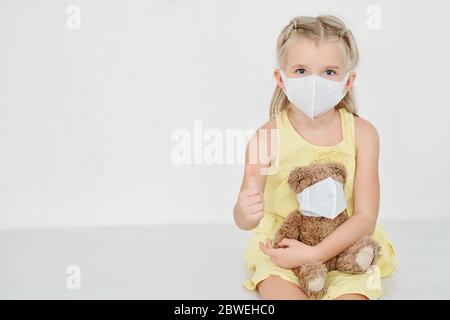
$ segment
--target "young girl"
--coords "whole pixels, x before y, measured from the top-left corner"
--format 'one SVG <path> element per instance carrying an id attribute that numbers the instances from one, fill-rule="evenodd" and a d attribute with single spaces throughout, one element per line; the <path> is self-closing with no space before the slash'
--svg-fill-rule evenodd
<path id="1" fill-rule="evenodd" d="M 291 269 L 311 261 L 325 261 L 337 255 L 365 235 L 371 235 L 382 247 L 376 263 L 366 273 L 350 274 L 335 270 L 328 273 L 327 279 L 329 287 L 322 299 L 379 299 L 382 293 L 381 278 L 392 274 L 398 268 L 395 250 L 384 229 L 376 223 L 379 206 L 379 178 L 378 174 L 379 138 L 377 131 L 371 123 L 357 115 L 352 89 L 356 77 L 355 70 L 358 60 L 358 51 L 353 35 L 340 19 L 332 16 L 307 17 L 301 16 L 293 19 L 283 29 L 277 40 L 277 59 L 279 67 L 275 69 L 274 74 L 277 85 L 270 105 L 270 120 L 256 131 L 247 147 L 245 171 L 238 199 L 234 207 L 234 220 L 239 228 L 252 231 L 245 254 L 245 261 L 252 276 L 242 283 L 249 290 L 257 290 L 263 299 L 308 299 L 300 288 L 298 279 Z M 296 194 L 289 189 L 287 181 L 290 170 L 296 166 L 305 166 L 313 162 L 324 162 L 337 161 L 345 166 L 347 173 L 344 189 L 349 219 L 341 225 L 316 246 L 309 246 L 293 239 L 283 240 L 280 248 L 273 248 L 272 242 L 278 229 L 288 214 L 299 207 Z M 267 150 L 267 162 L 254 154 L 262 149 Z M 251 141 L 256 142 L 257 148 L 251 147 Z M 373 261 L 373 250 L 368 257 Z"/>

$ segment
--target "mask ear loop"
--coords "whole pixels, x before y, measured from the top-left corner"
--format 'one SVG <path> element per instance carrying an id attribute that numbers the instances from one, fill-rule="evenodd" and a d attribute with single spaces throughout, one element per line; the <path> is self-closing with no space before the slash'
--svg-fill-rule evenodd
<path id="1" fill-rule="evenodd" d="M 284 86 L 286 85 L 286 81 L 285 78 L 287 77 L 282 69 L 280 67 L 280 76 L 283 81 Z M 286 95 L 286 93 L 285 88 L 282 88 L 283 93 Z"/>
<path id="2" fill-rule="evenodd" d="M 354 71 L 352 70 L 351 70 L 347 71 L 347 72 L 342 81 L 342 82 L 346 83 L 348 80 L 350 76 L 350 73 Z"/>
<path id="3" fill-rule="evenodd" d="M 344 88 L 350 76 L 350 73 L 354 70 L 349 70 L 344 77 L 344 79 L 340 82 L 344 84 Z M 341 99 L 343 99 L 348 92 L 348 90 L 346 93 L 342 93 L 342 95 Z"/>

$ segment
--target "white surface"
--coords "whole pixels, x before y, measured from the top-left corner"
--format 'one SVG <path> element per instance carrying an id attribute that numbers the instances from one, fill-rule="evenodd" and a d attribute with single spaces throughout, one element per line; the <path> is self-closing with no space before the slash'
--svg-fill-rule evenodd
<path id="1" fill-rule="evenodd" d="M 275 87 L 274 78 L 276 36 L 294 15 L 328 13 L 336 14 L 345 20 L 357 39 L 362 59 L 355 85 L 361 113 L 378 128 L 381 141 L 380 169 L 382 197 L 380 215 L 387 219 L 409 219 L 427 217 L 450 217 L 449 209 L 442 202 L 429 199 L 446 199 L 450 184 L 450 150 L 447 146 L 450 138 L 448 88 L 450 42 L 443 39 L 441 30 L 450 10 L 450 1 L 377 0 L 375 4 L 380 11 L 380 29 L 370 29 L 367 24 L 373 18 L 372 0 L 326 0 L 246 1 L 198 0 L 122 1 L 78 0 L 73 2 L 54 0 L 0 0 L 0 227 L 30 227 L 208 222 L 231 222 L 230 213 L 215 208 L 228 208 L 235 201 L 243 171 L 239 163 L 245 155 L 238 142 L 235 165 L 211 164 L 174 165 L 171 160 L 172 133 L 181 127 L 194 136 L 194 120 L 200 120 L 203 130 L 214 129 L 225 135 L 227 129 L 249 129 L 261 126 L 267 119 L 270 100 Z M 69 5 L 78 5 L 81 11 L 81 30 L 67 29 Z M 211 143 L 202 135 L 198 140 L 201 153 Z"/>
<path id="2" fill-rule="evenodd" d="M 49 229 L 0 230 L 0 299 L 48 299 L 52 298 L 71 299 L 258 299 L 257 291 L 249 292 L 241 283 L 249 274 L 245 268 L 243 253 L 249 234 L 229 224 L 199 225 L 175 225 L 165 226 Z M 393 276 L 383 279 L 384 293 L 383 299 L 450 299 L 450 260 L 449 239 L 450 221 L 436 221 L 411 222 L 391 221 L 383 223 L 397 250 L 400 263 L 399 268 Z M 66 286 L 67 275 L 66 270 L 69 265 L 79 265 L 81 269 L 81 289 L 77 291 L 68 290 Z"/>

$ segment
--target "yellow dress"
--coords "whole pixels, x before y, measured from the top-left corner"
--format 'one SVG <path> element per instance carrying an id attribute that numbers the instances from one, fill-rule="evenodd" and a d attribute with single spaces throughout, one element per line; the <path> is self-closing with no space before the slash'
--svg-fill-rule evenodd
<path id="1" fill-rule="evenodd" d="M 332 146 L 319 146 L 306 141 L 293 127 L 288 116 L 287 109 L 284 109 L 275 116 L 278 130 L 278 156 L 274 165 L 277 169 L 272 175 L 268 175 L 264 191 L 265 213 L 258 225 L 253 229 L 245 251 L 245 262 L 251 276 L 242 283 L 249 290 L 254 290 L 259 282 L 271 275 L 275 275 L 299 285 L 298 279 L 292 270 L 283 268 L 277 265 L 259 249 L 259 242 L 263 242 L 267 239 L 273 239 L 278 229 L 287 215 L 292 211 L 299 208 L 296 195 L 288 188 L 287 177 L 292 167 L 307 165 L 314 161 L 324 162 L 333 161 L 338 161 L 346 167 L 347 173 L 347 179 L 344 188 L 348 205 L 347 210 L 350 217 L 353 212 L 353 185 L 355 173 L 356 157 L 356 151 L 354 135 L 354 115 L 344 108 L 339 108 L 343 138 L 339 144 Z M 381 279 L 390 275 L 397 269 L 398 263 L 396 252 L 383 227 L 378 223 L 372 236 L 381 246 L 381 252 L 376 264 L 363 274 L 349 274 L 334 270 L 328 273 L 329 288 L 322 299 L 333 299 L 341 295 L 351 293 L 357 293 L 365 295 L 370 299 L 379 299 L 382 293 Z"/>

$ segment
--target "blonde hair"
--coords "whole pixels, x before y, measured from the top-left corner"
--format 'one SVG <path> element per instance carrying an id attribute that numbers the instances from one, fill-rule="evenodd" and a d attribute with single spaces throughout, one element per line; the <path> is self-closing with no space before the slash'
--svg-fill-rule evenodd
<path id="1" fill-rule="evenodd" d="M 318 40 L 323 39 L 339 41 L 344 45 L 346 57 L 346 69 L 350 70 L 356 67 L 359 57 L 357 46 L 354 38 L 351 32 L 339 18 L 329 15 L 324 16 L 313 17 L 305 16 L 299 16 L 292 19 L 282 30 L 278 37 L 276 49 L 277 61 L 280 68 L 286 69 L 286 53 L 290 43 L 294 40 L 300 40 L 302 36 L 311 39 Z M 289 102 L 281 88 L 277 85 L 273 94 L 270 106 L 269 115 L 271 119 L 279 112 L 288 106 Z M 344 108 L 358 117 L 355 101 L 354 94 L 352 87 L 340 102 L 336 105 L 336 109 Z"/>

